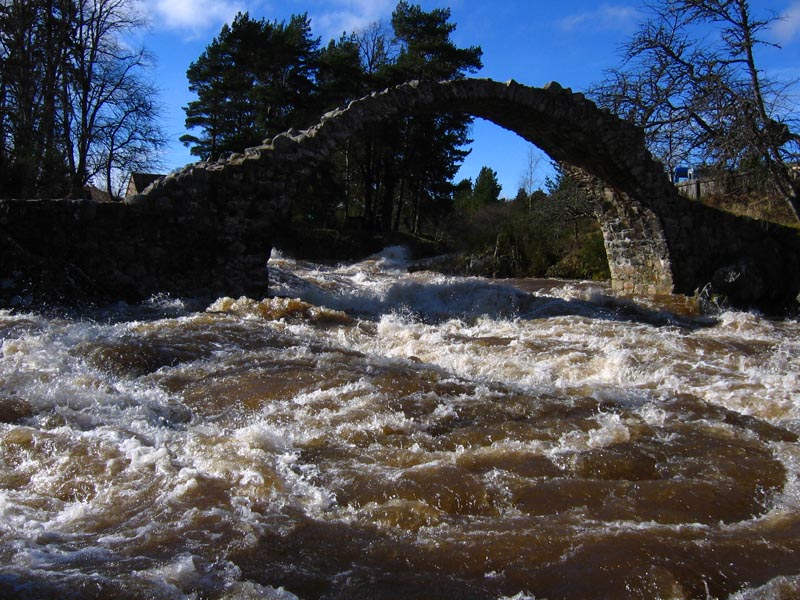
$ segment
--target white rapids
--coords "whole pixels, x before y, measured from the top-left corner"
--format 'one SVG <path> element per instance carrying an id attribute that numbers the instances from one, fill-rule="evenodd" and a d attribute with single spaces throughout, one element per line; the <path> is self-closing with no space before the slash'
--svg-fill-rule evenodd
<path id="1" fill-rule="evenodd" d="M 294 260 L 275 252 L 269 263 L 273 299 L 225 298 L 199 308 L 187 300 L 156 298 L 141 306 L 119 305 L 77 313 L 0 311 L 0 597 L 17 598 L 405 598 L 454 596 L 461 598 L 794 598 L 800 593 L 800 323 L 731 311 L 714 318 L 693 315 L 679 298 L 621 300 L 601 283 L 458 278 L 422 271 L 411 273 L 405 249 L 393 248 L 356 264 L 323 265 Z"/>

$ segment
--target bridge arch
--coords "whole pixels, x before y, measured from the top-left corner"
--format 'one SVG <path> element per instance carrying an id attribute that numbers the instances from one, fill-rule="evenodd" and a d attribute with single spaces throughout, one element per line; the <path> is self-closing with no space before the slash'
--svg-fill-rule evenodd
<path id="1" fill-rule="evenodd" d="M 485 119 L 516 134 L 540 148 L 553 159 L 565 165 L 596 201 L 596 212 L 603 234 L 614 288 L 622 291 L 654 294 L 672 292 L 674 286 L 667 242 L 658 214 L 664 210 L 665 199 L 674 193 L 663 167 L 653 160 L 646 148 L 641 130 L 600 109 L 582 95 L 552 82 L 543 88 L 528 87 L 512 81 L 504 83 L 477 79 L 462 79 L 446 82 L 413 82 L 370 95 L 324 115 L 320 123 L 304 132 L 289 132 L 273 139 L 270 143 L 286 158 L 302 156 L 304 169 L 327 156 L 342 142 L 369 124 L 393 117 L 433 112 L 462 112 Z"/>
<path id="2" fill-rule="evenodd" d="M 266 141 L 262 145 L 209 162 L 191 164 L 158 182 L 128 203 L 165 212 L 165 226 L 185 243 L 185 231 L 194 227 L 193 238 L 202 252 L 192 254 L 187 274 L 199 281 L 216 281 L 223 272 L 256 270 L 272 246 L 272 238 L 285 219 L 299 181 L 346 140 L 369 124 L 401 116 L 425 113 L 462 112 L 485 119 L 521 136 L 561 163 L 596 200 L 596 212 L 603 233 L 614 289 L 631 293 L 693 293 L 709 283 L 741 305 L 786 306 L 800 290 L 800 251 L 795 231 L 722 213 L 680 197 L 663 168 L 647 150 L 641 130 L 555 82 L 540 88 L 483 79 L 464 79 L 441 82 L 411 82 L 367 96 L 323 115 L 319 123 L 304 131 L 291 130 Z M 160 239 L 173 235 L 165 230 Z"/>
<path id="3" fill-rule="evenodd" d="M 412 82 L 366 96 L 323 115 L 319 124 L 301 132 L 290 130 L 240 154 L 227 155 L 216 162 L 191 165 L 154 186 L 147 194 L 151 197 L 180 197 L 188 187 L 191 197 L 224 195 L 221 187 L 251 198 L 251 220 L 255 213 L 267 211 L 273 220 L 290 205 L 294 183 L 332 153 L 342 142 L 370 124 L 394 117 L 430 112 L 462 112 L 491 121 L 533 143 L 555 160 L 566 165 L 597 201 L 597 214 L 603 233 L 614 288 L 622 291 L 654 294 L 672 292 L 675 286 L 668 242 L 660 216 L 669 211 L 669 202 L 676 194 L 662 166 L 654 160 L 646 148 L 641 130 L 602 110 L 583 96 L 552 82 L 543 88 L 526 87 L 513 81 L 502 83 L 484 79 L 462 79 L 443 82 Z"/>

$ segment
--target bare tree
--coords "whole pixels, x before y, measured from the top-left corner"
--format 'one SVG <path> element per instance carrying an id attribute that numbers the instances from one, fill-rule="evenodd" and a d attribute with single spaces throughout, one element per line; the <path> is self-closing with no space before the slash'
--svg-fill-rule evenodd
<path id="1" fill-rule="evenodd" d="M 386 24 L 377 20 L 355 33 L 360 58 L 364 72 L 368 75 L 374 75 L 381 69 L 395 60 L 398 52 L 397 46 L 393 39 L 393 34 Z"/>
<path id="2" fill-rule="evenodd" d="M 761 36 L 779 17 L 753 18 L 748 0 L 664 0 L 649 5 L 650 15 L 625 48 L 622 66 L 608 72 L 605 81 L 592 91 L 599 102 L 646 129 L 652 151 L 670 167 L 685 161 L 711 164 L 720 169 L 759 169 L 789 204 L 795 216 L 800 220 L 800 181 L 792 175 L 789 165 L 800 158 L 800 136 L 790 128 L 796 117 L 796 107 L 785 101 L 785 91 L 791 83 L 771 80 L 757 64 L 757 48 L 769 45 Z"/>
<path id="3" fill-rule="evenodd" d="M 531 209 L 531 202 L 534 192 L 541 188 L 541 181 L 538 172 L 544 156 L 542 152 L 535 146 L 531 144 L 528 147 L 527 151 L 525 169 L 520 179 L 519 188 L 524 192 L 527 199 L 527 209 L 529 213 Z"/>
<path id="4" fill-rule="evenodd" d="M 79 193 L 88 182 L 101 171 L 103 165 L 112 162 L 105 155 L 109 148 L 114 149 L 115 143 L 109 143 L 108 135 L 115 130 L 119 131 L 132 122 L 131 107 L 145 108 L 152 117 L 153 112 L 146 102 L 130 102 L 124 97 L 135 91 L 141 82 L 138 74 L 146 65 L 146 55 L 143 49 L 129 47 L 123 41 L 123 36 L 143 26 L 144 21 L 127 0 L 77 0 L 72 47 L 70 56 L 74 75 L 67 83 L 71 110 L 64 115 L 69 119 L 71 151 L 72 193 Z M 141 114 L 137 119 L 142 123 L 146 114 Z M 113 123 L 121 119 L 124 123 Z"/>
<path id="5" fill-rule="evenodd" d="M 128 46 L 129 34 L 144 25 L 143 19 L 129 0 L 0 0 L 0 166 L 0 195 L 43 196 L 54 197 L 68 193 L 81 194 L 85 185 L 95 178 L 105 176 L 107 164 L 121 166 L 121 148 L 130 146 L 131 142 L 122 142 L 123 137 L 137 140 L 140 159 L 152 160 L 164 139 L 158 128 L 154 89 L 143 79 L 148 63 L 145 50 Z"/>
<path id="6" fill-rule="evenodd" d="M 158 107 L 154 100 L 156 93 L 154 88 L 143 81 L 134 80 L 119 88 L 119 92 L 105 112 L 98 125 L 98 146 L 96 154 L 106 192 L 113 198 L 122 196 L 129 172 L 142 171 L 147 172 L 162 165 L 157 151 L 166 146 L 166 139 L 158 123 Z"/>

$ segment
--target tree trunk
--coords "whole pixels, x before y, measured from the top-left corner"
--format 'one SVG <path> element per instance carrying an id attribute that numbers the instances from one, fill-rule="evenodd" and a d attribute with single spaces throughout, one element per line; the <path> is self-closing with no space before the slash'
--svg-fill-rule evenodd
<path id="1" fill-rule="evenodd" d="M 388 232 L 392 230 L 392 219 L 394 200 L 394 193 L 396 186 L 396 178 L 393 167 L 390 160 L 385 161 L 384 178 L 384 184 L 382 196 L 381 211 L 381 231 Z"/>
<path id="2" fill-rule="evenodd" d="M 395 232 L 399 231 L 402 213 L 404 206 L 405 197 L 406 193 L 406 178 L 402 176 L 400 183 L 400 190 L 399 190 L 397 206 L 394 218 L 394 221 L 392 230 Z"/>

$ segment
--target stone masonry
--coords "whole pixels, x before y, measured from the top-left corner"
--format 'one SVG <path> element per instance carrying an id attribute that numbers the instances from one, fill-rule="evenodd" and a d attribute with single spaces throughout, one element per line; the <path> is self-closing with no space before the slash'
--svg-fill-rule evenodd
<path id="1" fill-rule="evenodd" d="M 796 231 L 715 211 L 679 196 L 663 166 L 646 151 L 642 131 L 555 82 L 541 88 L 476 79 L 462 79 L 444 82 L 413 82 L 372 94 L 326 114 L 310 130 L 285 132 L 257 147 L 210 162 L 195 163 L 173 173 L 123 204 L 100 205 L 85 201 L 0 201 L 0 300 L 25 289 L 34 294 L 55 283 L 67 296 L 71 287 L 109 297 L 144 297 L 155 292 L 225 294 L 266 292 L 265 267 L 275 235 L 287 216 L 298 183 L 346 139 L 370 123 L 410 114 L 463 112 L 491 121 L 520 135 L 572 170 L 595 196 L 615 290 L 651 294 L 678 292 L 691 295 L 709 284 L 736 304 L 779 310 L 792 305 L 800 288 L 800 245 Z"/>

